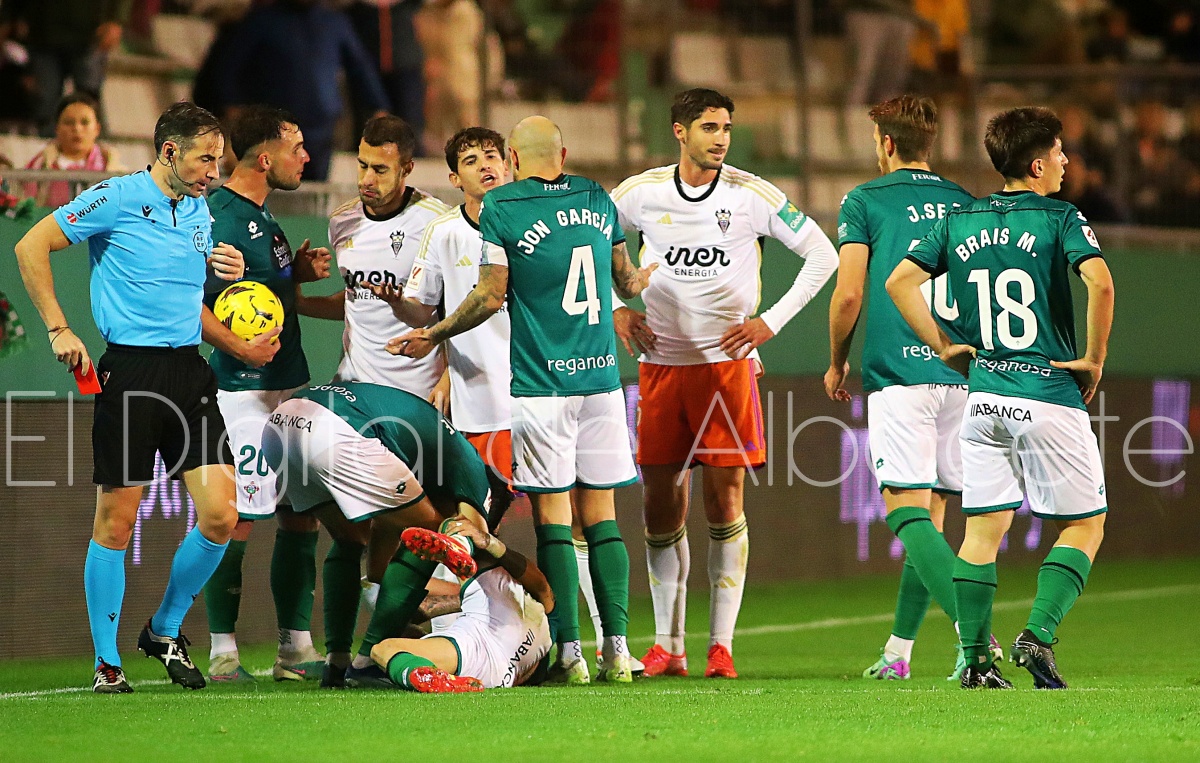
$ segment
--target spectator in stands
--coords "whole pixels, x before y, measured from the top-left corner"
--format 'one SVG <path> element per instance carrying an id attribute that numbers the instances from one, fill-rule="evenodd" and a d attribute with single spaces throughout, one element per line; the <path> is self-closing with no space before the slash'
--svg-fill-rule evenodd
<path id="1" fill-rule="evenodd" d="M 1171 225 L 1186 224 L 1188 218 L 1194 217 L 1194 208 L 1190 208 L 1189 185 L 1196 171 L 1182 158 L 1177 145 L 1169 138 L 1167 129 L 1168 115 L 1166 106 L 1160 101 L 1148 98 L 1138 103 L 1135 108 L 1133 133 L 1131 142 L 1134 153 L 1130 175 L 1131 181 L 1130 202 L 1135 222 L 1147 225 Z"/>
<path id="2" fill-rule="evenodd" d="M 1200 63 L 1200 26 L 1197 22 L 1197 10 L 1193 7 L 1185 5 L 1176 9 L 1170 14 L 1164 39 L 1165 54 L 1169 61 L 1184 63 Z"/>
<path id="3" fill-rule="evenodd" d="M 1093 62 L 1112 63 L 1126 63 L 1129 58 L 1130 27 L 1127 13 L 1120 9 L 1114 8 L 1103 14 L 1100 31 L 1088 43 L 1086 47 L 1088 59 Z"/>
<path id="4" fill-rule="evenodd" d="M 1092 223 L 1127 223 L 1130 219 L 1129 211 L 1109 189 L 1104 175 L 1100 170 L 1089 167 L 1085 153 L 1069 151 L 1064 141 L 1064 151 L 1070 160 L 1070 164 L 1064 176 L 1061 191 L 1053 196 L 1074 204 Z"/>
<path id="5" fill-rule="evenodd" d="M 586 97 L 589 87 L 587 79 L 569 62 L 542 50 L 531 38 L 528 25 L 514 0 L 480 0 L 490 20 L 494 24 L 504 52 L 506 77 L 512 77 L 512 93 L 505 94 L 530 100 L 560 99 L 570 101 L 581 101 Z"/>
<path id="6" fill-rule="evenodd" d="M 80 92 L 64 97 L 57 107 L 55 138 L 26 164 L 26 169 L 51 169 L 95 172 L 110 171 L 116 174 L 125 171 L 113 149 L 98 142 L 101 131 L 98 102 L 86 93 Z M 25 195 L 34 198 L 39 206 L 55 208 L 69 202 L 74 196 L 72 184 L 64 180 L 25 184 Z"/>
<path id="7" fill-rule="evenodd" d="M 1084 61 L 1083 36 L 1076 17 L 1064 4 L 1047 0 L 1003 0 L 991 4 L 991 20 L 987 32 L 988 59 L 991 63 L 1003 65 L 1058 64 L 1074 64 Z"/>
<path id="8" fill-rule="evenodd" d="M 957 83 L 963 67 L 963 41 L 969 33 L 970 16 L 967 0 L 915 0 L 914 11 L 923 23 L 918 29 L 910 48 L 914 77 L 920 90 L 933 92 L 947 89 Z"/>
<path id="9" fill-rule="evenodd" d="M 1064 149 L 1073 163 L 1079 154 L 1086 156 L 1088 163 L 1092 168 L 1110 176 L 1113 170 L 1113 147 L 1102 138 L 1095 116 L 1086 108 L 1078 104 L 1066 104 L 1058 109 L 1058 115 L 1063 125 L 1062 138 Z"/>
<path id="10" fill-rule="evenodd" d="M 29 70 L 36 83 L 34 116 L 43 135 L 50 137 L 54 135 L 56 106 L 63 93 L 65 80 L 70 77 L 76 91 L 86 92 L 99 101 L 110 53 L 121 43 L 123 25 L 127 22 L 132 0 L 9 0 L 0 4 L 0 12 L 6 20 L 22 22 L 28 29 L 26 46 L 29 54 Z"/>
<path id="11" fill-rule="evenodd" d="M 479 124 L 482 78 L 480 68 L 480 45 L 489 45 L 489 82 L 501 79 L 494 74 L 503 67 L 503 53 L 492 48 L 497 39 L 486 31 L 483 12 L 475 0 L 430 0 L 417 16 L 416 23 L 419 38 L 426 53 L 425 70 L 426 96 L 426 129 L 423 137 L 426 153 L 436 154 L 456 132 L 465 127 Z"/>
<path id="12" fill-rule="evenodd" d="M 585 100 L 592 102 L 607 102 L 615 99 L 617 82 L 621 72 L 621 34 L 622 12 L 620 0 L 578 0 L 575 4 L 575 14 L 567 24 L 556 48 L 558 55 L 571 64 L 589 84 Z"/>
<path id="13" fill-rule="evenodd" d="M 294 114 L 299 120 L 311 160 L 305 171 L 306 179 L 326 181 L 332 159 L 335 123 L 344 110 L 337 77 L 344 69 L 348 86 L 366 108 L 382 114 L 390 107 L 379 74 L 344 13 L 324 7 L 315 0 L 279 0 L 273 4 L 253 7 L 229 40 L 224 53 L 215 63 L 215 99 L 226 106 L 226 116 L 231 116 L 240 107 L 259 103 L 277 106 Z"/>
<path id="14" fill-rule="evenodd" d="M 1185 109 L 1185 130 L 1179 141 L 1179 149 L 1182 156 L 1195 166 L 1200 167 L 1200 101 L 1190 101 Z"/>
<path id="15" fill-rule="evenodd" d="M 391 112 L 405 120 L 415 132 L 419 153 L 425 122 L 424 52 L 416 34 L 414 19 L 421 6 L 421 0 L 356 0 L 345 10 L 356 33 L 379 71 L 384 89 L 390 101 Z M 361 98 L 355 98 L 353 102 L 356 128 L 355 134 L 359 134 L 364 124 L 373 114 L 375 107 Z"/>
<path id="16" fill-rule="evenodd" d="M 855 55 L 855 73 L 846 97 L 846 105 L 851 108 L 867 104 L 873 104 L 900 95 L 907 84 L 910 68 L 909 44 L 917 28 L 917 22 L 912 0 L 846 0 L 846 29 Z"/>

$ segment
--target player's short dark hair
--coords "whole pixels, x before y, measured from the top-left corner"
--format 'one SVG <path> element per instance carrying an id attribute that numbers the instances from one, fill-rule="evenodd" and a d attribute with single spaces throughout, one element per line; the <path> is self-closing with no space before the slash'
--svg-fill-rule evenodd
<path id="1" fill-rule="evenodd" d="M 159 118 L 156 124 L 153 137 L 156 152 L 161 152 L 165 142 L 170 141 L 179 144 L 181 153 L 189 150 L 198 138 L 216 132 L 221 133 L 221 123 L 211 112 L 191 102 L 180 101 L 168 108 Z"/>
<path id="2" fill-rule="evenodd" d="M 671 116 L 672 124 L 679 124 L 687 128 L 708 109 L 726 109 L 732 117 L 734 110 L 734 103 L 730 98 L 712 89 L 700 88 L 696 88 L 677 93 L 671 108 Z"/>
<path id="3" fill-rule="evenodd" d="M 1052 110 L 1042 107 L 1024 107 L 1009 110 L 996 115 L 988 122 L 984 139 L 985 147 L 995 169 L 1007 179 L 1023 179 L 1029 175 L 1032 162 L 1052 150 L 1063 129 L 1061 121 Z"/>
<path id="4" fill-rule="evenodd" d="M 928 159 L 937 133 L 937 107 L 930 98 L 907 95 L 903 95 L 878 104 L 869 111 L 869 116 L 879 128 L 880 134 L 890 136 L 895 144 L 898 155 L 905 161 L 924 161 Z"/>
<path id="5" fill-rule="evenodd" d="M 98 101 L 92 96 L 86 92 L 78 91 L 71 94 L 64 96 L 58 103 L 55 114 L 55 122 L 59 119 L 67 108 L 76 104 L 82 104 L 91 108 L 99 122 L 100 108 Z"/>
<path id="6" fill-rule="evenodd" d="M 228 135 L 235 157 L 240 161 L 253 149 L 272 140 L 276 140 L 282 137 L 285 127 L 289 126 L 298 127 L 298 122 L 290 112 L 276 107 L 263 105 L 254 105 L 247 108 L 236 116 L 228 125 Z"/>
<path id="7" fill-rule="evenodd" d="M 500 134 L 490 129 L 482 127 L 467 127 L 456 132 L 445 145 L 445 158 L 450 170 L 456 173 L 458 172 L 459 156 L 465 150 L 477 147 L 483 149 L 494 148 L 503 156 L 505 149 L 505 140 Z"/>
<path id="8" fill-rule="evenodd" d="M 401 158 L 402 162 L 410 160 L 414 155 L 416 147 L 416 139 L 414 131 L 406 121 L 399 117 L 389 114 L 373 117 L 366 122 L 361 139 L 371 146 L 378 147 L 391 143 L 396 145 Z"/>

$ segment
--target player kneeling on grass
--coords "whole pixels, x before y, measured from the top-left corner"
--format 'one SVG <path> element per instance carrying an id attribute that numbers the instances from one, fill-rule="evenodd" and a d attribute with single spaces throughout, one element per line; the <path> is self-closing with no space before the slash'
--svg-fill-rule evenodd
<path id="1" fill-rule="evenodd" d="M 554 596 L 543 573 L 520 553 L 506 547 L 503 542 L 463 520 L 453 520 L 446 529 L 472 542 L 482 559 L 477 573 L 461 587 L 461 615 L 447 627 L 421 639 L 391 638 L 373 647 L 371 657 L 399 687 L 426 693 L 458 693 L 541 683 L 547 673 L 552 642 L 547 614 L 554 609 Z M 419 528 L 405 531 L 403 541 L 410 551 L 433 562 L 447 562 L 445 551 L 456 549 L 455 539 Z"/>
<path id="2" fill-rule="evenodd" d="M 961 642 L 967 664 L 960 683 L 965 688 L 1012 688 L 994 666 L 989 641 L 998 549 L 1025 494 L 1035 516 L 1057 521 L 1061 534 L 1039 571 L 1037 593 L 1027 624 L 1010 649 L 1013 661 L 1030 671 L 1038 688 L 1067 688 L 1057 668 L 1052 647 L 1058 626 L 1083 589 L 1102 539 L 1107 503 L 1102 461 L 1086 408 L 1101 378 L 1113 316 L 1114 286 L 1094 232 L 1074 205 L 1045 197 L 1060 190 L 1068 160 L 1062 149 L 1060 120 L 1047 108 L 1019 108 L 999 114 L 988 123 L 984 144 L 995 167 L 1005 178 L 1004 190 L 949 212 L 897 266 L 885 287 L 908 324 L 950 367 L 969 372 L 969 391 L 960 438 L 963 473 L 963 510 L 967 515 L 965 537 L 954 565 L 953 578 Z M 963 322 L 956 326 L 969 344 L 954 344 L 934 321 L 920 285 L 944 272 L 959 303 Z M 1080 276 L 1088 290 L 1086 352 L 1078 359 L 1069 274 Z"/>
<path id="3" fill-rule="evenodd" d="M 264 456 L 286 486 L 296 512 L 313 512 L 338 543 L 367 549 L 367 579 L 380 585 L 375 609 L 357 657 L 351 662 L 349 650 L 357 618 L 360 594 L 358 556 L 336 590 L 326 589 L 326 644 L 341 644 L 341 649 L 329 648 L 322 686 L 391 687 L 388 676 L 370 662 L 371 649 L 385 638 L 399 635 L 420 607 L 437 562 L 422 559 L 400 546 L 401 531 L 413 527 L 436 529 L 449 517 L 486 532 L 490 497 L 484 464 L 475 449 L 426 400 L 402 390 L 363 382 L 308 387 L 276 408 L 264 430 L 262 446 Z M 443 555 L 447 567 L 462 578 L 470 577 L 476 571 L 470 540 L 457 540 Z"/>

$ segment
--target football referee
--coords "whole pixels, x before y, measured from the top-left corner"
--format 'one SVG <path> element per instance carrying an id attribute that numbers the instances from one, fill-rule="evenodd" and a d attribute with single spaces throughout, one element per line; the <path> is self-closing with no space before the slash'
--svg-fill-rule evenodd
<path id="1" fill-rule="evenodd" d="M 224 424 L 217 405 L 215 376 L 199 352 L 203 288 L 208 268 L 226 280 L 238 280 L 244 273 L 243 255 L 230 245 L 211 242 L 211 218 L 203 192 L 217 177 L 224 141 L 219 122 L 209 111 L 183 101 L 163 112 L 154 130 L 156 162 L 145 170 L 99 183 L 36 224 L 15 248 L 25 286 L 47 327 L 52 351 L 69 368 L 90 371 L 91 361 L 85 345 L 71 329 L 55 295 L 49 254 L 88 239 L 92 313 L 108 348 L 95 369 L 104 388 L 96 398 L 92 437 L 97 506 L 93 533 L 84 568 L 84 583 L 95 656 L 94 693 L 126 693 L 132 691 L 123 673 L 116 639 L 125 586 L 124 560 L 144 485 L 152 481 L 156 452 L 161 454 L 172 478 L 182 478 L 196 506 L 197 526 L 187 534 L 175 556 L 163 601 L 139 635 L 138 648 L 163 662 L 172 681 L 196 690 L 206 683 L 188 656 L 180 627 L 186 612 L 221 559 L 237 519 L 234 480 Z"/>

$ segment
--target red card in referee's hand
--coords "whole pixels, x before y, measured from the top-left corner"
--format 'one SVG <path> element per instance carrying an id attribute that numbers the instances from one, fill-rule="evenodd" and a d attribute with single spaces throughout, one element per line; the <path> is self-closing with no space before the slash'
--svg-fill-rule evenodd
<path id="1" fill-rule="evenodd" d="M 96 371 L 95 363 L 89 363 L 87 373 L 82 372 L 83 364 L 81 363 L 73 369 L 79 392 L 84 395 L 99 394 L 102 390 Z"/>

